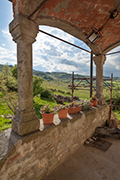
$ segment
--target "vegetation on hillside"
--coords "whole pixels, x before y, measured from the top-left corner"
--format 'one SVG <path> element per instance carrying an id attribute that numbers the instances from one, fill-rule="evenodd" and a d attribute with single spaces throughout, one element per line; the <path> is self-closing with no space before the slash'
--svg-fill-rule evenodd
<path id="1" fill-rule="evenodd" d="M 34 98 L 33 102 L 36 113 L 39 118 L 41 118 L 41 114 L 39 112 L 40 108 L 44 105 L 48 104 L 51 108 L 55 106 L 56 102 L 53 98 L 56 95 L 71 96 L 71 88 L 67 86 L 72 83 L 71 82 L 72 74 L 70 74 L 59 72 L 60 73 L 54 72 L 50 73 L 46 73 L 35 71 L 33 71 L 33 94 Z M 6 65 L 7 66 L 0 65 L 0 132 L 5 129 L 11 127 L 11 119 L 7 119 L 9 115 L 13 115 L 13 111 L 8 107 L 8 102 L 10 106 L 10 100 L 14 105 L 14 101 L 17 101 L 18 97 L 17 92 L 17 66 L 12 66 L 10 67 Z M 74 90 L 74 96 L 78 96 L 80 100 L 85 100 L 85 99 L 89 100 L 89 93 L 88 89 L 90 89 L 86 86 L 90 85 L 85 81 L 84 81 L 80 84 L 82 88 L 78 88 Z M 113 97 L 115 98 L 119 98 L 120 100 L 120 78 L 116 78 L 114 82 L 114 88 L 112 89 L 118 89 L 118 91 L 113 91 Z M 104 91 L 104 95 L 109 104 L 110 93 L 110 90 L 104 86 L 103 85 Z M 116 115 L 119 120 L 120 118 L 120 109 L 115 108 L 115 115 Z M 109 86 L 111 83 L 110 81 L 106 81 L 106 82 Z M 79 75 L 78 75 L 74 75 L 77 77 L 83 77 Z M 75 82 L 76 85 L 79 82 Z M 80 89 L 84 89 L 84 90 L 85 91 L 81 90 Z M 120 106 L 120 101 L 118 103 Z"/>

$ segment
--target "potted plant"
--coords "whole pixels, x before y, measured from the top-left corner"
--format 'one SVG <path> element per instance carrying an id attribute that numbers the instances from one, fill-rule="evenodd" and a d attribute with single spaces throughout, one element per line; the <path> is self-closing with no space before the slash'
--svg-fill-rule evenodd
<path id="1" fill-rule="evenodd" d="M 82 111 L 87 110 L 91 108 L 91 102 L 86 100 L 86 98 L 82 103 Z"/>
<path id="2" fill-rule="evenodd" d="M 45 105 L 43 106 L 42 106 L 39 112 L 41 113 L 44 125 L 45 124 L 52 124 L 53 122 L 54 114 L 55 114 L 54 110 L 49 107 L 49 105 Z"/>
<path id="3" fill-rule="evenodd" d="M 98 103 L 98 100 L 96 96 L 95 95 L 92 95 L 91 99 L 90 97 L 90 101 L 93 105 L 94 106 L 96 107 Z"/>
<path id="4" fill-rule="evenodd" d="M 69 103 L 68 106 L 69 106 L 68 113 L 71 114 L 75 114 L 80 112 L 82 107 L 83 106 L 79 104 L 81 103 L 78 103 L 74 101 L 74 102 Z"/>
<path id="5" fill-rule="evenodd" d="M 65 105 L 59 104 L 54 107 L 54 108 L 58 113 L 58 117 L 61 119 L 63 119 L 67 117 L 68 109 L 68 105 Z"/>

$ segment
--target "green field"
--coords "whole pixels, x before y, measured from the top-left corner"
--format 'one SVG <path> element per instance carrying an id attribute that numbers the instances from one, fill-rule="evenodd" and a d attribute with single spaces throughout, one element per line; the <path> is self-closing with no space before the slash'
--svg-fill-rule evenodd
<path id="1" fill-rule="evenodd" d="M 8 107 L 4 99 L 2 92 L 0 92 L 0 132 L 11 127 L 11 120 L 6 118 L 7 115 L 9 114 L 13 114 L 12 112 Z M 54 94 L 58 95 L 58 94 L 66 96 L 71 96 L 71 90 L 68 86 L 68 83 L 61 82 L 50 82 L 44 81 L 42 85 L 45 89 L 55 89 Z M 34 107 L 37 115 L 40 120 L 41 116 L 41 113 L 40 115 L 39 111 L 42 105 L 48 104 L 52 107 L 54 107 L 56 103 L 56 101 L 55 100 L 45 99 L 41 99 L 39 94 L 38 96 L 34 97 Z M 90 96 L 89 95 L 89 91 L 84 89 L 85 90 L 75 90 L 74 92 L 74 96 L 78 96 L 80 99 L 81 100 L 85 100 L 85 99 L 89 100 Z M 110 91 L 108 89 L 107 92 L 104 88 L 104 94 L 109 100 L 110 95 Z M 11 95 L 13 100 L 17 100 L 17 93 L 9 93 L 9 95 Z M 115 110 L 114 112 L 117 118 L 120 120 L 120 110 Z M 59 91 L 57 90 L 62 90 L 64 93 L 57 92 Z M 68 92 L 70 92 L 70 95 L 68 95 Z M 85 87 L 81 87 L 82 89 Z M 115 92 L 112 93 L 115 94 Z"/>

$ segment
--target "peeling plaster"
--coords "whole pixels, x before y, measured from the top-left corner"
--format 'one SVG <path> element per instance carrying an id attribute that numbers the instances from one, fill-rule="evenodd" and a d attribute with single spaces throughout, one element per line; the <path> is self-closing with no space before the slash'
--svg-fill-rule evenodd
<path id="1" fill-rule="evenodd" d="M 62 1 L 57 4 L 55 8 L 53 8 L 53 12 L 57 14 L 61 12 L 59 11 L 61 11 L 67 8 L 68 5 L 71 0 L 65 0 L 67 1 Z"/>

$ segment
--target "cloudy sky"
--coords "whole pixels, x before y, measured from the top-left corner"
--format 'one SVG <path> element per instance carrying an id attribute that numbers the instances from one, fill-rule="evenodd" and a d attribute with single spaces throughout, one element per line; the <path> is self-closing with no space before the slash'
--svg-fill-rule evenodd
<path id="1" fill-rule="evenodd" d="M 72 73 L 72 71 L 79 74 L 85 75 L 89 75 L 90 71 L 90 57 L 89 53 L 87 53 L 67 44 L 39 32 L 39 33 L 33 46 L 33 67 L 35 70 L 44 71 L 50 71 L 50 72 L 54 71 Z M 16 45 L 12 40 L 12 38 L 9 32 L 9 28 L 8 26 L 11 21 L 12 21 L 13 17 L 12 9 L 12 5 L 9 1 L 5 1 L 3 0 L 3 2 L 1 2 L 0 15 L 0 64 L 6 64 L 14 65 L 17 63 L 16 56 Z M 111 73 L 113 73 L 115 78 L 115 76 L 120 76 L 120 54 L 114 54 L 116 55 L 107 56 L 107 58 L 104 67 L 104 75 L 109 77 Z M 39 28 L 42 30 L 61 38 L 72 43 L 82 47 L 88 50 L 90 50 L 83 42 L 66 33 L 59 29 L 46 26 L 40 26 Z M 120 46 L 110 51 L 120 51 Z M 94 66 L 94 76 L 95 74 L 95 64 Z"/>

